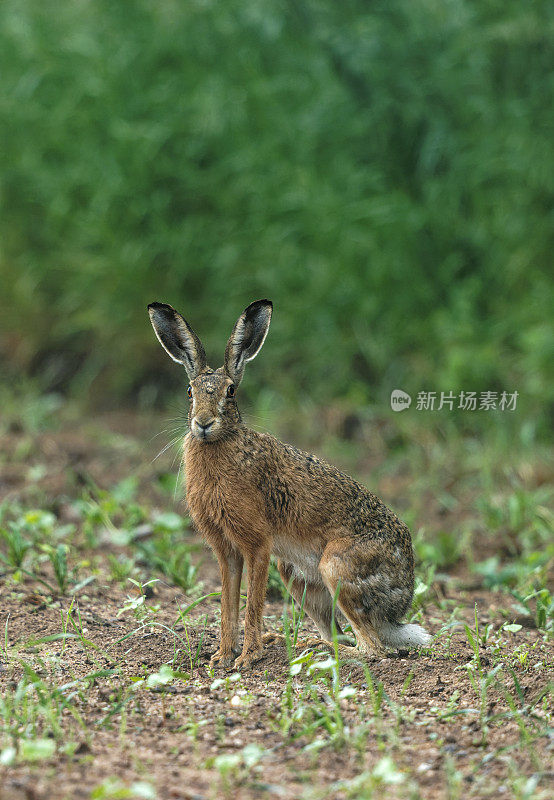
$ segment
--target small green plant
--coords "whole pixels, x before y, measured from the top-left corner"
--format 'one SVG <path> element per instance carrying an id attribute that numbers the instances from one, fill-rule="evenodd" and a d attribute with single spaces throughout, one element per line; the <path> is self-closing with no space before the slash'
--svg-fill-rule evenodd
<path id="1" fill-rule="evenodd" d="M 8 528 L 0 528 L 0 535 L 6 547 L 5 554 L 0 553 L 0 558 L 8 565 L 16 569 L 20 568 L 23 564 L 26 554 L 32 547 L 32 542 L 23 534 L 24 526 L 16 523 L 8 523 Z"/>
<path id="2" fill-rule="evenodd" d="M 179 609 L 179 617 L 182 622 L 184 628 L 186 641 L 187 645 L 186 654 L 187 655 L 191 673 L 192 674 L 198 662 L 201 653 L 208 620 L 208 614 L 205 615 L 202 623 L 202 630 L 195 648 L 190 637 L 190 620 L 186 620 L 186 611 L 180 608 Z"/>
<path id="3" fill-rule="evenodd" d="M 461 771 L 457 769 L 453 758 L 449 755 L 445 758 L 444 765 L 444 770 L 448 795 L 448 800 L 460 800 L 463 793 L 463 775 Z"/>
<path id="4" fill-rule="evenodd" d="M 58 747 L 67 746 L 67 726 L 63 723 L 67 712 L 84 731 L 85 724 L 73 701 L 74 697 L 67 687 L 58 688 L 39 675 L 29 663 L 21 661 L 23 675 L 15 687 L 6 689 L 0 697 L 0 718 L 3 724 L 0 730 L 0 747 L 13 748 L 13 757 L 25 761 L 31 761 L 50 757 Z M 42 660 L 37 659 L 41 672 L 47 673 L 46 665 Z"/>
<path id="5" fill-rule="evenodd" d="M 482 497 L 477 501 L 477 506 L 483 515 L 487 528 L 500 532 L 507 547 L 511 550 L 513 555 L 519 555 L 522 550 L 524 554 L 533 551 L 542 546 L 551 543 L 551 533 L 554 526 L 554 516 L 552 509 L 553 490 L 549 487 L 542 487 L 530 491 L 518 485 L 509 495 L 501 495 L 492 498 Z"/>
<path id="6" fill-rule="evenodd" d="M 466 536 L 461 536 L 455 531 L 447 531 L 441 530 L 433 532 L 432 536 L 427 536 L 424 529 L 420 529 L 414 539 L 414 548 L 417 557 L 421 562 L 433 564 L 437 568 L 446 568 L 452 566 L 459 560 L 467 545 L 466 540 Z"/>
<path id="7" fill-rule="evenodd" d="M 191 554 L 192 550 L 191 546 L 170 532 L 164 531 L 152 537 L 149 541 L 137 543 L 138 548 L 146 565 L 152 569 L 156 569 L 161 572 L 186 593 L 190 593 L 198 587 L 198 566 L 192 562 Z"/>
<path id="8" fill-rule="evenodd" d="M 131 610 L 135 617 L 139 622 L 143 622 L 147 618 L 159 610 L 157 606 L 146 606 L 147 592 L 147 587 L 157 582 L 158 579 L 151 579 L 143 583 L 128 577 L 128 581 L 134 585 L 138 590 L 136 594 L 127 596 L 127 602 L 117 611 L 117 617 Z"/>
<path id="9" fill-rule="evenodd" d="M 107 777 L 92 790 L 90 796 L 91 800 L 156 800 L 157 796 L 156 790 L 150 782 L 144 781 L 134 781 L 130 783 L 126 783 L 117 777 Z"/>
<path id="10" fill-rule="evenodd" d="M 63 544 L 59 544 L 54 548 L 49 546 L 47 551 L 50 562 L 52 566 L 59 590 L 63 595 L 67 591 L 69 575 L 67 557 L 67 546 Z"/>
<path id="11" fill-rule="evenodd" d="M 107 556 L 109 566 L 110 574 L 113 580 L 123 584 L 127 581 L 136 570 L 136 566 L 133 557 L 128 557 L 124 554 L 119 554 L 116 556 L 110 553 Z"/>
<path id="12" fill-rule="evenodd" d="M 383 756 L 371 770 L 365 770 L 352 779 L 337 781 L 329 787 L 332 793 L 340 793 L 350 800 L 372 800 L 387 793 L 383 787 L 403 784 L 406 780 L 406 774 L 398 768 L 390 756 Z M 420 795 L 413 794 L 414 798 Z"/>
<path id="13" fill-rule="evenodd" d="M 0 384 L 0 404 L 2 408 L 2 418 L 0 424 L 0 432 L 4 433 L 8 430 L 14 430 L 26 434 L 34 434 L 47 430 L 54 430 L 59 427 L 60 409 L 64 407 L 65 402 L 61 395 L 56 393 L 44 393 L 38 384 L 27 376 L 23 377 L 19 375 L 13 380 Z"/>
<path id="14" fill-rule="evenodd" d="M 297 655 L 295 649 L 299 626 L 303 613 L 304 595 L 297 613 L 294 609 L 294 600 L 290 599 L 292 610 L 292 621 L 289 615 L 289 601 L 285 600 L 283 616 L 283 626 L 289 659 L 289 672 L 286 686 L 282 695 L 280 712 L 275 719 L 280 730 L 288 737 L 294 740 L 304 737 L 308 739 L 307 750 L 313 752 L 330 745 L 336 748 L 342 747 L 348 738 L 342 708 L 344 702 L 356 696 L 358 690 L 353 686 L 340 687 L 339 646 L 336 625 L 333 624 L 333 655 L 316 655 L 310 648 Z M 302 676 L 303 680 L 300 692 L 295 686 Z"/>
<path id="15" fill-rule="evenodd" d="M 519 592 L 512 590 L 511 594 L 516 598 L 520 606 L 522 612 L 530 615 L 534 620 L 537 628 L 543 630 L 548 633 L 552 633 L 554 628 L 554 596 L 546 586 L 543 586 L 523 596 Z"/>
<path id="16" fill-rule="evenodd" d="M 246 745 L 239 753 L 227 753 L 219 755 L 209 761 L 208 766 L 214 765 L 220 775 L 221 787 L 224 796 L 230 796 L 231 791 L 233 784 L 237 784 L 246 779 L 251 771 L 255 769 L 258 764 L 265 754 L 265 750 L 254 743 Z"/>
<path id="17" fill-rule="evenodd" d="M 187 680 L 191 677 L 187 673 L 183 673 L 175 670 L 168 664 L 162 664 L 158 671 L 153 673 L 150 673 L 146 679 L 145 684 L 147 688 L 158 690 L 172 684 L 174 680 Z"/>
<path id="18" fill-rule="evenodd" d="M 223 687 L 228 694 L 241 679 L 241 674 L 237 672 L 222 677 L 214 679 L 210 686 L 210 691 L 214 691 Z"/>
<path id="19" fill-rule="evenodd" d="M 467 638 L 473 653 L 472 661 L 466 665 L 467 673 L 472 686 L 479 699 L 479 721 L 481 732 L 481 746 L 487 745 L 489 728 L 488 725 L 487 706 L 488 692 L 490 688 L 497 680 L 497 676 L 501 669 L 501 665 L 497 665 L 490 671 L 486 671 L 483 666 L 480 650 L 482 643 L 482 637 L 479 630 L 477 615 L 477 604 L 474 613 L 475 625 L 474 630 L 471 630 L 468 625 L 464 626 Z"/>
<path id="20" fill-rule="evenodd" d="M 100 533 L 107 529 L 110 533 L 111 540 L 122 545 L 128 544 L 133 540 L 133 531 L 147 520 L 147 510 L 133 501 L 138 486 L 136 478 L 132 476 L 113 487 L 111 492 L 101 489 L 94 485 L 90 485 L 79 500 L 74 503 L 75 510 L 83 518 L 83 532 L 88 545 L 92 548 L 97 547 Z"/>

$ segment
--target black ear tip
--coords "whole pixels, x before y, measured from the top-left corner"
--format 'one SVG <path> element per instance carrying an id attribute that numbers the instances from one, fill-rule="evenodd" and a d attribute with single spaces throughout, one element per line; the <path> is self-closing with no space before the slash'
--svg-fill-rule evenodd
<path id="1" fill-rule="evenodd" d="M 170 305 L 163 303 L 157 302 L 153 302 L 148 304 L 147 308 L 149 312 L 156 311 L 169 311 L 173 312 L 174 310 Z"/>
<path id="2" fill-rule="evenodd" d="M 247 310 L 256 310 L 263 307 L 269 308 L 271 311 L 273 308 L 273 304 L 271 300 L 267 299 L 262 299 L 255 301 L 249 305 Z"/>

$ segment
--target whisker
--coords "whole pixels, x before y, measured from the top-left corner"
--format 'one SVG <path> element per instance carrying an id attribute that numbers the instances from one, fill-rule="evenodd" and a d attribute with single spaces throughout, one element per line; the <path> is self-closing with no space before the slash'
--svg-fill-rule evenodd
<path id="1" fill-rule="evenodd" d="M 182 454 L 182 451 L 180 447 L 178 451 L 177 450 L 173 458 L 171 465 L 171 469 L 175 468 L 174 467 L 176 458 Z"/>
<path id="2" fill-rule="evenodd" d="M 183 462 L 182 458 L 179 463 L 179 466 L 176 479 L 174 490 L 174 494 L 173 499 L 175 503 L 176 500 L 177 488 L 180 484 L 180 476 L 183 463 Z"/>
<path id="3" fill-rule="evenodd" d="M 174 404 L 170 404 L 172 405 L 168 405 L 167 410 L 171 413 L 183 414 L 184 412 L 186 415 L 186 407 L 185 407 L 181 404 L 178 405 Z"/>
<path id="4" fill-rule="evenodd" d="M 164 446 L 156 456 L 152 459 L 151 463 L 152 463 L 156 460 L 162 455 L 172 446 L 176 444 L 183 437 L 179 436 L 177 436 L 174 438 Z"/>
<path id="5" fill-rule="evenodd" d="M 163 434 L 176 434 L 181 432 L 185 435 L 186 428 L 179 426 L 180 427 L 167 428 L 155 434 L 149 439 L 150 443 L 154 439 Z"/>

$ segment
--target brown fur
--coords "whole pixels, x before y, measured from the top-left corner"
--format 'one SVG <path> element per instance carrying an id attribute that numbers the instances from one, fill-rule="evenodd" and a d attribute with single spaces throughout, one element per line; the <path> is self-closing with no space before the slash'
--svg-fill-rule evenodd
<path id="1" fill-rule="evenodd" d="M 217 555 L 222 577 L 221 642 L 212 662 L 244 669 L 262 655 L 262 616 L 270 557 L 276 553 L 282 578 L 298 600 L 306 587 L 305 608 L 326 640 L 331 639 L 332 597 L 337 593 L 337 604 L 352 626 L 360 653 L 383 655 L 383 642 L 397 644 L 405 637 L 407 646 L 427 643 L 428 635 L 418 626 L 399 626 L 398 621 L 411 604 L 414 580 L 411 540 L 407 527 L 379 499 L 359 483 L 315 456 L 305 453 L 266 434 L 257 433 L 243 424 L 234 396 L 228 396 L 241 380 L 245 362 L 256 356 L 266 335 L 272 309 L 267 300 L 250 305 L 238 320 L 226 350 L 225 366 L 213 371 L 203 361 L 190 368 L 190 354 L 198 351 L 197 338 L 185 321 L 170 307 L 155 303 L 151 315 L 155 329 L 163 322 L 164 340 L 159 339 L 174 359 L 188 346 L 186 359 L 182 358 L 191 378 L 190 431 L 183 442 L 187 502 L 193 521 Z M 244 644 L 238 659 L 240 582 L 244 562 L 248 575 Z M 187 331 L 195 339 L 173 346 L 166 330 Z M 178 324 L 167 325 L 166 315 L 177 315 Z"/>

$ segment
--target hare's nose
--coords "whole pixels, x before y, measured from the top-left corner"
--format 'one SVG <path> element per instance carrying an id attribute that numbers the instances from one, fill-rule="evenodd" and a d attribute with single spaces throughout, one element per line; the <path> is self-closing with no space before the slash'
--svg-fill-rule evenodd
<path id="1" fill-rule="evenodd" d="M 206 433 L 213 425 L 215 421 L 214 418 L 200 422 L 196 417 L 194 423 L 201 433 Z"/>

